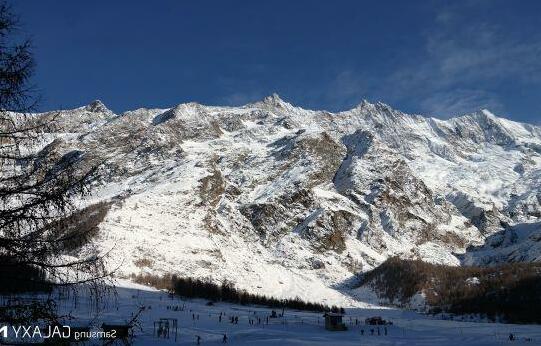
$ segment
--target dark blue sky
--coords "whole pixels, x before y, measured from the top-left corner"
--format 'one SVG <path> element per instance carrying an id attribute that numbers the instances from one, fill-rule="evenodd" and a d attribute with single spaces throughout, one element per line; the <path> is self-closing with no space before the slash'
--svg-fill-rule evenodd
<path id="1" fill-rule="evenodd" d="M 99 99 L 116 112 L 142 107 L 165 107 L 188 101 L 210 104 L 241 105 L 275 92 L 294 104 L 314 109 L 345 110 L 357 104 L 363 99 L 385 102 L 404 111 L 446 117 L 483 108 L 516 120 L 540 123 L 541 111 L 541 1 L 469 0 L 465 1 L 150 1 L 11 1 L 20 16 L 25 30 L 33 39 L 37 64 L 35 82 L 43 94 L 42 109 L 71 108 Z"/>

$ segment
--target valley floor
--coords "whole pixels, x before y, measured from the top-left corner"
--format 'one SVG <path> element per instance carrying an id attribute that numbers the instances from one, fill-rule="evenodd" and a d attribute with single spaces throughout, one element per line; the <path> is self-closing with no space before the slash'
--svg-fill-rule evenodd
<path id="1" fill-rule="evenodd" d="M 141 329 L 135 331 L 134 345 L 196 345 L 196 337 L 201 336 L 201 345 L 213 345 L 222 344 L 223 334 L 227 334 L 229 345 L 347 345 L 486 345 L 511 344 L 541 345 L 541 325 L 518 325 L 442 320 L 408 311 L 393 309 L 364 309 L 358 308 L 346 309 L 345 321 L 349 330 L 342 332 L 333 332 L 325 330 L 322 314 L 316 313 L 286 310 L 283 318 L 269 319 L 269 325 L 264 322 L 272 309 L 260 307 L 241 306 L 223 303 L 217 303 L 209 307 L 204 300 L 192 300 L 184 301 L 176 297 L 172 298 L 168 294 L 130 283 L 126 283 L 118 289 L 118 295 L 115 302 L 111 302 L 109 307 L 98 313 L 89 313 L 90 309 L 85 307 L 86 302 L 80 301 L 78 308 L 71 312 L 83 320 L 93 319 L 95 326 L 103 323 L 122 323 L 130 319 L 133 313 L 142 305 L 148 308 L 140 314 Z M 154 336 L 154 322 L 162 318 L 178 318 L 178 333 L 176 343 L 173 335 L 168 339 L 161 339 Z M 380 327 L 381 336 L 377 336 L 377 327 L 360 324 L 355 326 L 355 319 L 361 321 L 370 316 L 380 316 L 394 324 L 387 327 L 388 335 L 384 335 L 384 328 Z M 229 316 L 238 316 L 238 324 L 229 324 Z M 512 342 L 508 340 L 509 333 L 513 333 L 518 339 Z M 168 307 L 183 307 L 184 311 L 175 311 Z M 255 326 L 248 323 L 251 317 L 256 320 Z M 257 325 L 257 317 L 261 317 L 262 324 Z M 225 315 L 219 323 L 220 313 Z M 370 329 L 374 329 L 374 336 L 370 335 Z M 65 305 L 64 309 L 74 309 Z M 360 336 L 363 328 L 364 335 Z"/>

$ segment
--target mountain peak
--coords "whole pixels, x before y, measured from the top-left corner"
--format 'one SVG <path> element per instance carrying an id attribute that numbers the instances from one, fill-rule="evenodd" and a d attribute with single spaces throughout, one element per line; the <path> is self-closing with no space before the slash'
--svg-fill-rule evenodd
<path id="1" fill-rule="evenodd" d="M 352 109 L 361 109 L 378 110 L 382 110 L 393 111 L 394 109 L 386 103 L 379 101 L 372 103 L 366 99 L 362 99 L 362 101 L 356 106 Z"/>
<path id="2" fill-rule="evenodd" d="M 495 116 L 494 113 L 493 114 L 490 110 L 486 109 L 481 109 L 481 112 L 485 114 L 486 115 L 491 116 Z"/>
<path id="3" fill-rule="evenodd" d="M 474 121 L 480 125 L 493 124 L 498 124 L 499 122 L 499 118 L 487 109 L 481 109 L 479 110 L 474 112 L 460 117 L 457 117 L 457 119 L 463 118 L 470 119 Z"/>
<path id="4" fill-rule="evenodd" d="M 482 114 L 485 118 L 494 120 L 499 118 L 496 115 L 487 109 L 481 109 L 478 113 Z"/>
<path id="5" fill-rule="evenodd" d="M 293 107 L 291 104 L 283 100 L 277 93 L 273 93 L 273 94 L 266 97 L 261 101 L 263 104 L 274 107 L 281 108 L 285 109 Z"/>
<path id="6" fill-rule="evenodd" d="M 371 104 L 367 99 L 361 99 L 363 100 L 352 109 L 364 109 L 373 106 L 372 102 Z"/>
<path id="7" fill-rule="evenodd" d="M 94 100 L 86 106 L 85 105 L 85 110 L 95 113 L 110 113 L 111 111 L 106 107 L 102 101 L 98 100 Z"/>

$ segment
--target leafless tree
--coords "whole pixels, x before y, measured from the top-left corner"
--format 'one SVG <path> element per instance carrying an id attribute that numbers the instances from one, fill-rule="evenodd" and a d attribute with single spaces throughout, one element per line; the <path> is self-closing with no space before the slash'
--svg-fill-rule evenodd
<path id="1" fill-rule="evenodd" d="M 0 271 L 2 283 L 0 290 L 29 290 L 46 286 L 77 287 L 81 284 L 100 291 L 109 275 L 104 264 L 104 256 L 90 253 L 82 257 L 66 256 L 65 245 L 84 240 L 85 233 L 69 230 L 64 221 L 74 212 L 73 199 L 88 192 L 89 185 L 96 176 L 98 165 L 83 165 L 86 153 L 70 152 L 60 155 L 53 154 L 47 135 L 55 131 L 59 125 L 55 115 L 41 115 L 33 113 L 37 99 L 29 81 L 35 69 L 30 40 L 19 40 L 18 21 L 7 4 L 1 2 L 0 7 Z"/>

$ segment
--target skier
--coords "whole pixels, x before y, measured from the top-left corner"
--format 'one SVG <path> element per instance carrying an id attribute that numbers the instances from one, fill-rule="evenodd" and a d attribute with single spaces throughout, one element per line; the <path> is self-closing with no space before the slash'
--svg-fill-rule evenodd
<path id="1" fill-rule="evenodd" d="M 227 343 L 227 335 L 224 333 L 222 341 L 222 343 Z"/>
<path id="2" fill-rule="evenodd" d="M 198 334 L 196 337 L 197 338 L 196 341 L 197 339 L 196 344 L 199 345 L 200 345 L 201 338 Z"/>

